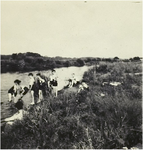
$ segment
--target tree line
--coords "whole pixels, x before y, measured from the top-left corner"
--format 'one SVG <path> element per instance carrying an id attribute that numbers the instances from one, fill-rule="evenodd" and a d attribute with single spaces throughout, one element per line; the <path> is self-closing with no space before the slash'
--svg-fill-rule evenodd
<path id="1" fill-rule="evenodd" d="M 1 55 L 1 73 L 12 72 L 22 72 L 33 71 L 38 70 L 38 71 L 42 70 L 46 70 L 54 68 L 66 67 L 75 66 L 80 67 L 86 65 L 91 65 L 98 64 L 99 61 L 111 62 L 126 61 L 124 62 L 133 61 L 140 61 L 140 59 L 139 57 L 135 57 L 130 59 L 126 59 L 122 60 L 117 57 L 111 58 L 97 58 L 91 57 L 73 58 L 68 58 L 62 57 L 56 56 L 58 57 L 53 57 L 41 56 L 41 55 L 37 53 L 28 52 L 26 53 L 14 53 L 11 55 Z"/>

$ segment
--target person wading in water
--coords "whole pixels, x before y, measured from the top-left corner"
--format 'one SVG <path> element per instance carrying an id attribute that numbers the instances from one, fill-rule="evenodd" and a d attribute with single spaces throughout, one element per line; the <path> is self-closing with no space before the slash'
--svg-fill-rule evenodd
<path id="1" fill-rule="evenodd" d="M 11 87 L 8 91 L 9 102 L 13 101 L 12 100 L 12 96 L 14 99 L 14 103 L 15 103 L 20 99 L 27 93 L 29 89 L 27 87 L 23 86 L 21 86 L 21 81 L 17 79 L 14 81 L 14 86 Z"/>

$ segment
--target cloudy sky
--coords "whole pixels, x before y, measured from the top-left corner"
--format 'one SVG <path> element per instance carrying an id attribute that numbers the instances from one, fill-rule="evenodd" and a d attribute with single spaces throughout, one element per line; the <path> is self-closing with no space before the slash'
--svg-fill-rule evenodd
<path id="1" fill-rule="evenodd" d="M 52 57 L 56 56 L 73 57 L 84 57 L 88 56 L 97 57 L 113 57 L 117 56 L 121 58 L 128 58 L 142 55 L 142 2 L 136 3 L 132 1 L 122 1 L 118 2 L 112 1 L 100 1 L 102 2 L 94 1 L 87 2 L 81 1 L 77 2 L 77 1 L 64 2 L 64 1 L 57 2 L 47 1 L 33 1 L 29 2 L 19 1 L 14 1 L 10 2 L 6 1 L 1 1 L 1 54 L 7 54 L 29 52 L 36 52 L 42 55 Z"/>

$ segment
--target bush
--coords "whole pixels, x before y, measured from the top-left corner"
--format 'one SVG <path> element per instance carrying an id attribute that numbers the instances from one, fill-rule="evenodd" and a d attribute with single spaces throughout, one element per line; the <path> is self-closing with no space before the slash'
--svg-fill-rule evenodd
<path id="1" fill-rule="evenodd" d="M 70 93 L 59 94 L 57 98 L 54 98 L 50 96 L 46 97 L 45 95 L 45 100 L 39 104 L 32 107 L 29 111 L 29 115 L 22 121 L 17 122 L 12 128 L 11 131 L 7 130 L 2 134 L 2 148 L 11 148 L 15 149 L 20 148 L 34 149 L 38 148 L 43 149 L 122 149 L 122 147 L 127 146 L 129 149 L 139 143 L 142 143 L 142 131 L 141 127 L 142 123 L 142 110 L 141 103 L 142 105 L 141 92 L 141 80 L 134 76 L 130 76 L 124 72 L 129 65 L 125 64 L 120 65 L 116 63 L 110 64 L 107 63 L 106 69 L 106 76 L 103 71 L 95 73 L 95 68 L 91 69 L 85 73 L 83 78 L 88 84 L 90 88 L 90 92 L 82 92 L 78 94 L 74 94 Z M 102 81 L 106 78 L 108 82 L 113 81 L 112 76 L 115 73 L 114 79 L 116 80 L 120 77 L 124 76 L 123 82 L 121 86 L 113 87 L 108 85 L 106 86 L 101 86 Z M 103 98 L 100 94 L 105 93 L 105 95 Z M 133 64 L 131 69 L 129 70 L 133 70 L 134 66 Z M 108 72 L 107 71 L 113 71 L 113 74 Z"/>

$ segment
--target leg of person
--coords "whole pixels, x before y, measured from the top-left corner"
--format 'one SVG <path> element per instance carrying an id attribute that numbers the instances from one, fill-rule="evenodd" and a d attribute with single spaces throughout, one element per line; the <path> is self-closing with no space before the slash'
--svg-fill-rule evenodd
<path id="1" fill-rule="evenodd" d="M 42 90 L 39 90 L 39 98 L 37 102 L 37 103 L 41 102 L 42 98 L 43 100 Z"/>
<path id="2" fill-rule="evenodd" d="M 12 100 L 12 94 L 10 93 L 8 93 L 9 102 L 13 101 Z"/>
<path id="3" fill-rule="evenodd" d="M 54 88 L 52 86 L 51 91 L 52 97 L 54 94 Z"/>
<path id="4" fill-rule="evenodd" d="M 17 103 L 20 98 L 21 98 L 21 94 L 17 94 L 14 99 L 14 103 Z"/>
<path id="5" fill-rule="evenodd" d="M 55 88 L 55 95 L 57 98 L 57 85 Z"/>
<path id="6" fill-rule="evenodd" d="M 72 82 L 70 82 L 68 87 L 71 88 L 72 86 Z"/>
<path id="7" fill-rule="evenodd" d="M 31 105 L 34 105 L 35 104 L 34 99 L 34 91 L 32 89 L 31 94 L 31 96 L 32 100 Z"/>
<path id="8" fill-rule="evenodd" d="M 78 83 L 77 82 L 75 79 L 73 82 L 73 86 L 74 86 Z"/>
<path id="9" fill-rule="evenodd" d="M 54 86 L 53 89 L 53 96 L 57 97 L 57 86 Z"/>
<path id="10" fill-rule="evenodd" d="M 55 97 L 56 95 L 55 85 L 54 87 L 53 85 L 52 90 L 52 96 Z"/>
<path id="11" fill-rule="evenodd" d="M 12 95 L 14 95 L 14 86 L 12 87 L 8 90 L 8 94 L 9 102 L 13 101 L 12 100 Z"/>

